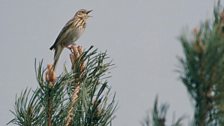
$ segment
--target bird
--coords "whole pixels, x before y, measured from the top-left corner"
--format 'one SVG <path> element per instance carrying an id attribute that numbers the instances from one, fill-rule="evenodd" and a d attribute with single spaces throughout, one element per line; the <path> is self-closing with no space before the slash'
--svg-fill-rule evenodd
<path id="1" fill-rule="evenodd" d="M 64 48 L 66 48 L 70 49 L 70 47 L 68 46 L 74 45 L 77 40 L 81 35 L 84 31 L 86 27 L 86 23 L 88 18 L 92 16 L 88 15 L 92 10 L 80 9 L 75 14 L 65 25 L 60 32 L 54 43 L 50 48 L 50 50 L 53 50 L 54 48 L 54 62 L 52 67 L 54 71 L 55 70 L 57 63 L 62 52 Z"/>

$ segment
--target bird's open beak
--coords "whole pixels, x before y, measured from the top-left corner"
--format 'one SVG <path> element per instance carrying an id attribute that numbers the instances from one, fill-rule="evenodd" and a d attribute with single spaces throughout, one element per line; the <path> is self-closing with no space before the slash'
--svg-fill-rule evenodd
<path id="1" fill-rule="evenodd" d="M 88 10 L 90 11 L 87 11 L 87 16 L 88 18 L 93 16 L 89 15 L 88 15 L 91 11 L 92 13 L 92 10 Z"/>
<path id="2" fill-rule="evenodd" d="M 91 10 L 90 10 L 86 12 L 88 13 L 86 14 L 88 14 L 93 11 Z"/>

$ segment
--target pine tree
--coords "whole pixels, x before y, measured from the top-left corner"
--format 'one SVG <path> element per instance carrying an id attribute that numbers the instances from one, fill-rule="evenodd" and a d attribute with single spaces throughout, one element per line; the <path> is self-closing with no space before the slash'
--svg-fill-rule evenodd
<path id="1" fill-rule="evenodd" d="M 194 120 L 192 125 L 197 126 L 223 126 L 224 124 L 224 63 L 224 11 L 221 12 L 220 0 L 214 10 L 214 21 L 207 21 L 201 25 L 199 29 L 194 29 L 192 37 L 185 34 L 183 34 L 180 38 L 184 52 L 185 57 L 179 59 L 183 67 L 181 73 L 181 79 L 192 99 L 194 107 Z"/>
<path id="2" fill-rule="evenodd" d="M 180 70 L 179 69 L 180 77 L 188 92 L 191 97 L 191 101 L 193 101 L 194 109 L 194 118 L 192 122 L 191 126 L 224 126 L 224 10 L 221 5 L 219 0 L 217 4 L 214 8 L 214 20 L 204 22 L 198 29 L 194 29 L 191 34 L 183 33 L 180 38 L 184 53 L 184 57 L 180 57 L 178 58 L 182 66 Z M 154 104 L 154 108 L 152 114 L 152 120 L 150 123 L 149 115 L 145 120 L 142 125 L 145 126 L 165 126 L 166 117 L 165 116 L 168 108 L 166 104 L 162 104 L 161 108 L 158 110 L 157 103 L 157 98 Z M 178 119 L 177 123 L 171 125 L 181 125 L 181 120 L 183 119 L 182 117 Z"/>
<path id="3" fill-rule="evenodd" d="M 48 65 L 46 70 L 43 67 L 43 60 L 38 65 L 35 61 L 36 78 L 39 85 L 36 90 L 26 89 L 16 98 L 14 111 L 10 111 L 14 114 L 14 118 L 8 123 L 11 123 L 22 126 L 105 126 L 110 125 L 112 120 L 114 117 L 113 113 L 114 113 L 116 107 L 115 100 L 115 96 L 111 96 L 110 91 L 110 86 L 108 85 L 107 78 L 110 77 L 109 70 L 113 64 L 108 60 L 107 52 L 99 53 L 98 50 L 91 47 L 85 51 L 79 46 L 74 46 L 70 57 L 72 64 L 71 70 L 69 72 L 65 66 L 65 68 L 63 73 L 58 77 L 56 77 L 55 72 L 51 69 L 52 65 Z M 109 100 L 110 97 L 113 100 Z"/>

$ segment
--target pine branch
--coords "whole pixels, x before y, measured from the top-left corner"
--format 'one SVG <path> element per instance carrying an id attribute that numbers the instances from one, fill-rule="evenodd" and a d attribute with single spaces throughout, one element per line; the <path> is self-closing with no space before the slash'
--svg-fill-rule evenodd
<path id="1" fill-rule="evenodd" d="M 151 117 L 151 120 L 149 115 L 146 116 L 146 117 L 142 123 L 141 122 L 142 126 L 151 126 L 149 125 L 156 126 L 165 126 L 166 122 L 166 117 L 169 106 L 169 105 L 165 103 L 160 105 L 159 107 L 158 102 L 158 96 L 157 96 L 154 102 L 154 106 Z M 172 126 L 182 126 L 182 120 L 186 117 L 184 116 L 183 116 L 179 118 L 175 121 L 175 119 L 171 125 Z"/>
<path id="2" fill-rule="evenodd" d="M 16 100 L 15 107 L 15 111 L 12 111 L 15 117 L 8 123 L 13 123 L 17 125 L 28 126 L 42 125 L 53 126 L 57 125 L 76 126 L 105 126 L 109 125 L 114 117 L 113 114 L 115 110 L 116 106 L 114 99 L 114 96 L 111 101 L 108 100 L 110 96 L 110 88 L 107 82 L 107 78 L 110 76 L 108 71 L 112 64 L 106 61 L 108 57 L 106 53 L 98 53 L 96 49 L 92 51 L 92 47 L 85 51 L 79 46 L 74 46 L 70 55 L 72 66 L 71 70 L 69 72 L 66 67 L 65 70 L 58 78 L 52 68 L 52 65 L 49 64 L 46 69 L 43 69 L 43 60 L 37 65 L 36 60 L 35 63 L 36 76 L 39 87 L 31 94 L 31 98 L 29 98 L 30 94 L 26 89 Z"/>
<path id="3" fill-rule="evenodd" d="M 194 29 L 193 34 L 193 39 L 189 39 L 183 34 L 180 39 L 184 51 L 185 57 L 180 60 L 184 70 L 180 73 L 182 81 L 186 87 L 194 102 L 195 109 L 194 118 L 194 125 L 197 126 L 223 125 L 224 123 L 223 119 L 224 115 L 224 110 L 218 107 L 224 104 L 223 96 L 224 85 L 223 87 L 224 79 L 223 75 L 224 73 L 224 39 L 224 10 L 222 13 L 220 10 L 220 0 L 214 10 L 214 15 L 215 19 L 212 23 L 208 21 L 201 25 L 199 29 Z"/>

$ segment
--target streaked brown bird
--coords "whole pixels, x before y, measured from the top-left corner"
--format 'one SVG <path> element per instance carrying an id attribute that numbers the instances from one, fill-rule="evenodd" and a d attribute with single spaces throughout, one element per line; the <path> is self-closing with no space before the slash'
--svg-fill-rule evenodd
<path id="1" fill-rule="evenodd" d="M 54 57 L 53 70 L 55 70 L 55 68 L 59 59 L 60 55 L 64 48 L 68 48 L 70 49 L 69 45 L 74 45 L 76 40 L 79 38 L 85 29 L 86 27 L 86 22 L 89 17 L 92 17 L 88 15 L 92 10 L 86 11 L 88 10 L 83 9 L 79 9 L 81 10 L 77 11 L 73 18 L 68 21 L 59 34 L 55 42 L 50 48 L 50 50 L 54 49 L 55 50 Z"/>

